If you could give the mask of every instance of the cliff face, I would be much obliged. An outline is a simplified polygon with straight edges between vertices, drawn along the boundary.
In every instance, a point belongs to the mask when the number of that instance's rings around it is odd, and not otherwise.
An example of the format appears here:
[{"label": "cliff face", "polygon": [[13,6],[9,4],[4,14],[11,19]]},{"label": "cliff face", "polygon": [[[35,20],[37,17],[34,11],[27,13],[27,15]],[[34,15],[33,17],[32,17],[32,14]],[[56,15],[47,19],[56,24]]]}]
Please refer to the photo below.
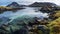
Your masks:
[{"label": "cliff face", "polygon": [[28,6],[35,7],[43,7],[47,6],[51,7],[52,5],[52,7],[57,5],[56,4],[47,2],[36,2]]}]

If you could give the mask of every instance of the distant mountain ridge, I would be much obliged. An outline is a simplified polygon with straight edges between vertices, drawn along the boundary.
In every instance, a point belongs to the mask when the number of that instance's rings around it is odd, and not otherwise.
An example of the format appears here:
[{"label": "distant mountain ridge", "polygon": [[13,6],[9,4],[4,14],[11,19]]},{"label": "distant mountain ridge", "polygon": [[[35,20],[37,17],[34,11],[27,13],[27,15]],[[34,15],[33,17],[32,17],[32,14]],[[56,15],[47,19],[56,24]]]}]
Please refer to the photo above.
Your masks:
[{"label": "distant mountain ridge", "polygon": [[51,6],[56,6],[56,4],[48,2],[36,2],[28,6],[35,7],[40,7]]}]

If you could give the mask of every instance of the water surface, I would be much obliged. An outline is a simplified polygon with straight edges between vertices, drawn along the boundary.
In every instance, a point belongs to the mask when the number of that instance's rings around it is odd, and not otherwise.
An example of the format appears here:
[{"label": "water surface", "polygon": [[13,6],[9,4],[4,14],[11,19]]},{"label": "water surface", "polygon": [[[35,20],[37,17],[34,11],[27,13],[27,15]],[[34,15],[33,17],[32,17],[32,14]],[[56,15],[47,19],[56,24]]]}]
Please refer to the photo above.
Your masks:
[{"label": "water surface", "polygon": [[[6,23],[10,22],[9,21],[8,19],[12,19],[10,21],[15,19],[19,17],[21,17],[28,16],[34,18],[32,17],[37,17],[42,19],[45,18],[43,17],[48,18],[48,14],[47,13],[43,13],[37,10],[41,8],[39,7],[25,7],[25,9],[14,11],[16,12],[12,11],[6,11],[1,14],[0,15],[1,20],[2,18],[2,22],[0,22],[1,24]],[[37,11],[37,12],[36,13],[36,11]],[[3,20],[3,18],[4,18],[4,19]]]}]

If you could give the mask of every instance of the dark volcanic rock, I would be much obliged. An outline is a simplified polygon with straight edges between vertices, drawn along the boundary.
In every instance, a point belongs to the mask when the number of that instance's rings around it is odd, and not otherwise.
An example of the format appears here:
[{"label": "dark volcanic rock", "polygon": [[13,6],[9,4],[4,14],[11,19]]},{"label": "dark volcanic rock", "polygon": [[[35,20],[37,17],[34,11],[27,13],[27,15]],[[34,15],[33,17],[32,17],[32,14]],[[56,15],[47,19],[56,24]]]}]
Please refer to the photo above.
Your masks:
[{"label": "dark volcanic rock", "polygon": [[48,2],[36,2],[28,6],[33,7],[42,7],[49,6],[50,7],[51,5],[52,7],[57,5],[56,4]]}]

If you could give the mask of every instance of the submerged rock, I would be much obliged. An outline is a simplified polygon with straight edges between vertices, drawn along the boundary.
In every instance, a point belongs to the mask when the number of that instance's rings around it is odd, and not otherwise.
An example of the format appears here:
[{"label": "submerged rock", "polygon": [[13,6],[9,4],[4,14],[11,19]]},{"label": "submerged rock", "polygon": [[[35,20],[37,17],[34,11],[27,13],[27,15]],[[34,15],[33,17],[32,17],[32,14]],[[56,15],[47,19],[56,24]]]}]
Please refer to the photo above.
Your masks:
[{"label": "submerged rock", "polygon": [[[0,31],[0,33],[3,32],[4,34],[6,33],[7,34],[7,32],[11,34],[12,33],[16,34],[17,32],[19,32],[18,34],[21,33],[21,34],[27,34],[28,32],[27,26],[30,21],[30,23],[34,23],[35,21],[33,17],[26,16],[24,17],[22,16],[22,17],[17,17],[16,19],[13,19],[12,21],[10,21],[10,23],[7,24],[6,26],[5,24],[0,27],[1,30]],[[22,32],[22,31],[24,31]],[[3,30],[3,31],[2,31]],[[20,31],[20,32],[19,31]],[[5,32],[5,33],[4,32]],[[15,33],[14,32],[15,32]],[[24,33],[23,33],[24,32]]]},{"label": "submerged rock", "polygon": [[4,24],[6,24],[12,19],[10,19],[6,17],[1,17],[0,20],[0,26]]}]

